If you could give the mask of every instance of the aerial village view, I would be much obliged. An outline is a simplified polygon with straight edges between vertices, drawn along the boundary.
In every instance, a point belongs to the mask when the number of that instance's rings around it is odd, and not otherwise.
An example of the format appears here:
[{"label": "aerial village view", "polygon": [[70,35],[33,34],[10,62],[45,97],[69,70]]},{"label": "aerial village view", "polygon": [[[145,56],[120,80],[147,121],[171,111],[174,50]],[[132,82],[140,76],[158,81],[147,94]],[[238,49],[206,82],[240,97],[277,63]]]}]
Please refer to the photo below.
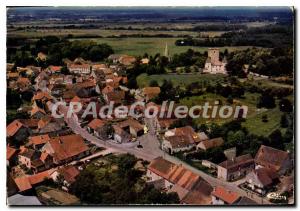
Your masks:
[{"label": "aerial village view", "polygon": [[289,7],[7,7],[6,120],[6,147],[7,205],[42,205],[46,206],[73,205],[134,205],[263,206],[294,205],[295,174],[294,123],[294,9]]}]

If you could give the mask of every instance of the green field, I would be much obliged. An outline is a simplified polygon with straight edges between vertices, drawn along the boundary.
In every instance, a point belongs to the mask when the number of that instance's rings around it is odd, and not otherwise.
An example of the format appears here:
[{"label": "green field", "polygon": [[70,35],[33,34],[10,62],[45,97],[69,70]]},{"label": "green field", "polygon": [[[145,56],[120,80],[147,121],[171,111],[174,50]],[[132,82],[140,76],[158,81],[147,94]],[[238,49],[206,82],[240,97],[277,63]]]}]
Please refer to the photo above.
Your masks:
[{"label": "green field", "polygon": [[[278,106],[273,109],[260,109],[256,108],[256,103],[259,96],[258,94],[253,94],[247,92],[244,99],[234,100],[234,105],[244,105],[248,106],[248,110],[246,120],[241,124],[247,128],[250,133],[258,135],[267,136],[275,130],[279,129],[284,133],[284,129],[280,127],[280,119],[282,114],[279,110]],[[214,100],[221,100],[223,105],[228,104],[226,101],[226,98],[222,97],[222,96],[209,93],[199,96],[187,97],[180,100],[180,104],[186,105],[190,107],[196,105],[204,105],[205,102],[209,102],[210,105],[214,105]],[[232,120],[232,118],[224,119],[217,118],[211,119],[206,119],[200,118],[195,120],[197,124],[204,124],[213,123],[222,124]],[[268,122],[262,122],[262,116],[266,114],[268,118]]]},{"label": "green field", "polygon": [[[106,29],[108,30],[100,29],[25,29],[19,30],[11,29],[7,32],[9,37],[21,37],[34,38],[38,38],[51,35],[52,36],[64,36],[73,35],[74,37],[87,36],[97,36],[106,37],[110,36],[131,35],[141,34],[148,35],[152,35],[150,36],[162,34],[167,35],[171,35],[175,37],[183,37],[184,35],[188,35],[194,37],[200,36],[200,32],[190,31],[183,31],[161,30],[112,30]],[[205,32],[202,32],[201,35],[209,35],[210,37],[219,36],[225,32],[219,31],[209,31]]]},{"label": "green field", "polygon": [[[126,54],[136,56],[143,56],[146,52],[150,55],[154,55],[157,53],[163,54],[165,49],[166,43],[168,46],[170,56],[171,55],[181,53],[187,51],[188,49],[192,49],[196,51],[202,52],[207,51],[208,47],[202,47],[180,46],[176,46],[175,41],[180,38],[86,38],[92,40],[98,43],[105,43],[111,46],[116,53],[121,54]],[[231,46],[227,47],[221,47],[220,50],[223,51],[227,48],[229,52],[237,50],[243,50],[252,47],[250,46],[236,46],[232,47]],[[71,39],[74,40],[76,39]]]},{"label": "green field", "polygon": [[218,82],[222,83],[223,82],[224,82],[225,77],[224,75],[220,75],[200,74],[183,74],[179,75],[175,74],[170,74],[152,75],[142,74],[137,77],[137,82],[139,87],[144,87],[149,85],[150,81],[154,80],[158,82],[159,85],[161,85],[163,81],[164,80],[168,80],[172,81],[173,85],[176,86],[182,86],[195,82],[205,82],[208,84],[214,84]]}]

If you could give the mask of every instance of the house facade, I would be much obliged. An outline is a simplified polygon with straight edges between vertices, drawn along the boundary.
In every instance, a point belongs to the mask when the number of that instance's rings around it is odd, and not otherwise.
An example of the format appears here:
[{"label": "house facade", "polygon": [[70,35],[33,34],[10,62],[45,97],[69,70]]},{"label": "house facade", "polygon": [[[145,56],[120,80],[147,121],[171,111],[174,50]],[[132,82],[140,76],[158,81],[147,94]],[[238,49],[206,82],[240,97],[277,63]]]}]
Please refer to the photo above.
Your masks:
[{"label": "house facade", "polygon": [[249,154],[245,154],[247,155],[242,155],[234,158],[231,160],[227,160],[219,164],[217,168],[218,172],[217,173],[217,177],[226,181],[231,181],[236,180],[245,176],[255,168],[255,164],[253,159],[251,155]]}]

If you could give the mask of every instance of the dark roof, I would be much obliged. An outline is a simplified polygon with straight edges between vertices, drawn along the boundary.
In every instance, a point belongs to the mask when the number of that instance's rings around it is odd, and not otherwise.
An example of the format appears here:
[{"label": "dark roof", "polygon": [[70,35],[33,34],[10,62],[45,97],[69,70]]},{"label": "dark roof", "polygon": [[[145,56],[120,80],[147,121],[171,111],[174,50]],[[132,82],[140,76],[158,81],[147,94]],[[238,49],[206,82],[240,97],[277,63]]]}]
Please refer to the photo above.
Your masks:
[{"label": "dark roof", "polygon": [[203,146],[207,149],[213,148],[216,147],[223,145],[224,142],[223,138],[219,137],[220,138],[215,138],[207,140],[205,140],[201,142],[200,143],[200,147],[203,143]]},{"label": "dark roof", "polygon": [[278,175],[274,170],[265,168],[261,168],[253,170],[253,173],[257,176],[258,180],[263,184],[261,185],[267,186],[272,184],[274,179],[278,178]]},{"label": "dark roof", "polygon": [[281,169],[287,159],[289,159],[289,153],[285,151],[280,150],[267,146],[261,145],[261,146],[257,153],[255,157],[255,162],[258,164],[263,166],[267,168],[271,168],[277,171]]},{"label": "dark roof", "polygon": [[211,203],[211,192],[213,191],[213,187],[207,182],[203,179],[201,178],[200,177],[194,186],[193,186],[192,190],[187,193],[182,200],[182,202],[186,204],[201,205],[210,205]]},{"label": "dark roof", "polygon": [[236,171],[241,168],[246,167],[247,167],[252,164],[254,164],[254,161],[251,155],[250,154],[247,154],[236,157],[234,160],[228,160],[224,161],[218,165],[226,169],[230,172],[232,172]]},{"label": "dark roof", "polygon": [[28,149],[26,150],[22,153],[18,154],[25,157],[26,157],[30,159],[33,159],[35,157],[39,157],[39,152],[36,151],[32,149]]},{"label": "dark roof", "polygon": [[34,160],[31,162],[32,166],[37,168],[38,167],[42,166],[45,164],[39,159],[35,159],[37,160]]},{"label": "dark roof", "polygon": [[176,135],[172,136],[168,136],[164,138],[168,141],[169,141],[173,149],[174,148],[182,148],[187,146],[191,144],[193,144],[193,142],[191,142],[191,140],[188,136],[184,135]]}]

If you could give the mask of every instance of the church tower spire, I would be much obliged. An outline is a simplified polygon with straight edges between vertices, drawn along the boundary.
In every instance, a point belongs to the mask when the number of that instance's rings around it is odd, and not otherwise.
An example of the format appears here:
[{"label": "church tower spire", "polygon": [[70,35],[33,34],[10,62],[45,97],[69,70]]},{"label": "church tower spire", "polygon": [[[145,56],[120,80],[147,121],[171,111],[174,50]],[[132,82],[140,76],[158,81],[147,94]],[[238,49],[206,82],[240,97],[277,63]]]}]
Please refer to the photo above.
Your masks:
[{"label": "church tower spire", "polygon": [[167,42],[166,44],[164,54],[164,56],[169,58],[169,52]]}]

